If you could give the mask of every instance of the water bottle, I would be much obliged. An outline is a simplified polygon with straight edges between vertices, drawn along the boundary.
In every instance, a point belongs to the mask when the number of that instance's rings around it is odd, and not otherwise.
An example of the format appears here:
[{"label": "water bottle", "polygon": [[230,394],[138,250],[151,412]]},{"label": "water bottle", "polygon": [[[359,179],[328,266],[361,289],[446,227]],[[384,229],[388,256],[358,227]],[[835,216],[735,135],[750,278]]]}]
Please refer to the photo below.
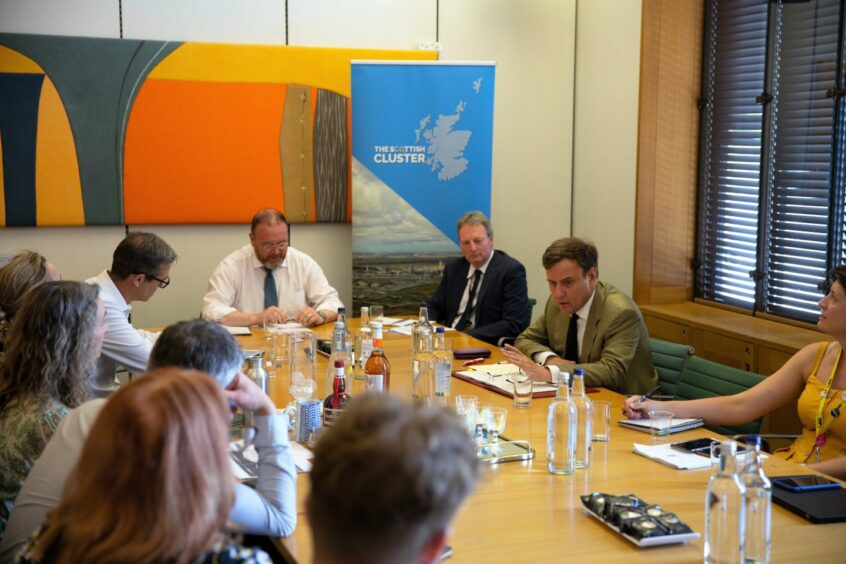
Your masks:
[{"label": "water bottle", "polygon": [[344,347],[343,349],[347,355],[345,367],[345,374],[347,378],[351,377],[352,365],[354,361],[353,345],[354,341],[351,331],[350,331],[346,321],[346,307],[338,307],[338,319],[342,324],[344,329],[343,338]]},{"label": "water bottle", "polygon": [[763,471],[761,460],[761,441],[759,435],[751,435],[746,443],[747,451],[747,463],[744,467],[740,477],[742,482],[746,489],[746,521],[744,561],[749,564],[756,563],[768,563],[770,559],[771,537],[771,483]]},{"label": "water bottle", "polygon": [[705,527],[704,562],[710,564],[744,563],[744,556],[746,489],[737,472],[736,465],[737,444],[733,441],[725,441],[719,445],[719,463],[716,473],[709,479],[705,501]]},{"label": "water bottle", "polygon": [[419,320],[412,325],[412,352],[417,351],[421,337],[427,337],[431,339],[431,337],[434,331],[433,326],[429,321],[427,305],[426,302],[421,302],[418,319]]},{"label": "water bottle", "polygon": [[357,361],[354,367],[355,379],[364,380],[364,367],[373,349],[373,339],[372,330],[370,326],[369,306],[361,306],[360,326],[355,338],[355,352],[357,356]]},{"label": "water bottle", "polygon": [[[264,360],[263,355],[255,355],[247,358],[247,369],[245,375],[249,378],[266,394],[268,393],[268,374],[263,365]],[[255,429],[254,416],[253,410],[245,410],[244,415],[245,441],[247,443],[252,442],[252,439],[248,439],[246,434],[248,429]]]},{"label": "water bottle", "polygon": [[584,381],[584,371],[581,367],[574,370],[574,376],[572,392],[572,401],[576,407],[578,415],[577,424],[577,435],[576,458],[575,462],[576,468],[586,468],[590,466],[593,433],[592,432],[593,410],[593,402],[586,396]]},{"label": "water bottle", "polygon": [[548,471],[553,474],[564,475],[572,474],[575,470],[577,434],[577,408],[570,398],[569,389],[569,374],[563,371],[559,376],[557,395],[548,408],[547,429],[547,457]]},{"label": "water bottle", "polygon": [[434,394],[436,364],[437,360],[433,352],[433,341],[431,332],[421,331],[414,351],[412,357],[412,396],[419,401],[430,401]]},{"label": "water bottle", "polygon": [[435,359],[436,357],[435,374],[435,386],[434,393],[435,401],[442,404],[447,404],[451,391],[451,376],[453,360],[453,353],[445,337],[445,329],[442,327],[437,327],[433,344]]}]

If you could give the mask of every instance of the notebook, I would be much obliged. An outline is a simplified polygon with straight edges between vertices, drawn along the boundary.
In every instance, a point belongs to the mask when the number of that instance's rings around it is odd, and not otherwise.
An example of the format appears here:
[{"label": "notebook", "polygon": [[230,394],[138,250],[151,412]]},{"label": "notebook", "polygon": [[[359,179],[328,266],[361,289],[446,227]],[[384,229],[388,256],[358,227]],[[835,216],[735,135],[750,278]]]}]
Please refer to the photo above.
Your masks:
[{"label": "notebook", "polygon": [[777,487],[772,487],[772,498],[774,502],[797,514],[811,522],[817,524],[841,522],[846,521],[846,488],[799,492],[794,492]]},{"label": "notebook", "polygon": [[[673,418],[668,432],[672,434],[703,426],[705,422],[701,419],[687,418]],[[619,425],[632,429],[648,433],[651,433],[655,423],[649,419],[626,419],[619,421]]]}]

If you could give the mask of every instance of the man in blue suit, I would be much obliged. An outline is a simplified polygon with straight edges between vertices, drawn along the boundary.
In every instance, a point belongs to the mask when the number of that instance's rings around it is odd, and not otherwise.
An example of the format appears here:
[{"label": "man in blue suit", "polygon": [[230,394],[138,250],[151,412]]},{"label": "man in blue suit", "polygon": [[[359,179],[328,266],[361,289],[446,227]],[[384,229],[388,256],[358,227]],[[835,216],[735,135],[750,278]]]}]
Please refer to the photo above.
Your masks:
[{"label": "man in blue suit", "polygon": [[448,261],[439,286],[428,303],[430,319],[467,333],[478,339],[494,344],[502,337],[516,338],[527,326],[528,304],[526,273],[523,265],[502,251],[493,249],[494,235],[492,225],[486,216],[477,210],[465,214],[457,221],[458,235],[463,257]]}]

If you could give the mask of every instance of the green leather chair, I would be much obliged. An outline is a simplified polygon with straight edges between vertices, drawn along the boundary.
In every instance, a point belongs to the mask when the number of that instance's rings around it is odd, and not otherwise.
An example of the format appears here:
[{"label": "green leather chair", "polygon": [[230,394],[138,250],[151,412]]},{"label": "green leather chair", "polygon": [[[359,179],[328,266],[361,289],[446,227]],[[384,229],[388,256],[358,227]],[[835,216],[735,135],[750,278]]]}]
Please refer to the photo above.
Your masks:
[{"label": "green leather chair", "polygon": [[654,399],[669,399],[673,397],[677,389],[681,375],[689,358],[693,353],[693,348],[688,345],[674,343],[654,338],[650,338],[652,360],[659,377],[660,395],[654,395]]},{"label": "green leather chair", "polygon": [[[533,309],[537,302],[537,300],[533,298],[528,298],[528,305],[525,322],[527,327],[531,325],[532,319]],[[516,339],[512,337],[500,337],[497,342],[497,347],[502,347],[506,344],[513,345]]]},{"label": "green leather chair", "polygon": [[[700,358],[694,355],[689,358],[683,371],[673,399],[680,400],[696,399],[737,394],[757,384],[765,378],[764,376]],[[706,425],[707,428],[721,434],[731,436],[736,435],[757,434],[760,428],[762,417],[750,422],[733,426]]]}]

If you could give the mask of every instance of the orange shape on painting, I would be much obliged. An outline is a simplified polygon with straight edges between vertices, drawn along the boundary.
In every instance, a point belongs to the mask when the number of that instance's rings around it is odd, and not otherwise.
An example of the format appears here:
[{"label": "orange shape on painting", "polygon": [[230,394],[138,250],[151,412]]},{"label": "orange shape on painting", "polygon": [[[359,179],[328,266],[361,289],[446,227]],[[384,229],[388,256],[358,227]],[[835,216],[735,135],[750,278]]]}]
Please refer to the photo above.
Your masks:
[{"label": "orange shape on painting", "polygon": [[85,225],[83,201],[77,155],[73,136],[70,125],[64,106],[56,89],[49,77],[45,77],[42,87],[39,108],[36,153],[36,221],[38,226],[51,225]]},{"label": "orange shape on painting", "polygon": [[231,223],[234,218],[242,218],[237,222],[248,222],[257,209],[269,206],[283,208],[279,137],[284,101],[284,86],[279,84],[223,83],[148,79],[140,90],[132,108],[126,132],[124,172],[125,220],[127,224],[162,223]]}]

